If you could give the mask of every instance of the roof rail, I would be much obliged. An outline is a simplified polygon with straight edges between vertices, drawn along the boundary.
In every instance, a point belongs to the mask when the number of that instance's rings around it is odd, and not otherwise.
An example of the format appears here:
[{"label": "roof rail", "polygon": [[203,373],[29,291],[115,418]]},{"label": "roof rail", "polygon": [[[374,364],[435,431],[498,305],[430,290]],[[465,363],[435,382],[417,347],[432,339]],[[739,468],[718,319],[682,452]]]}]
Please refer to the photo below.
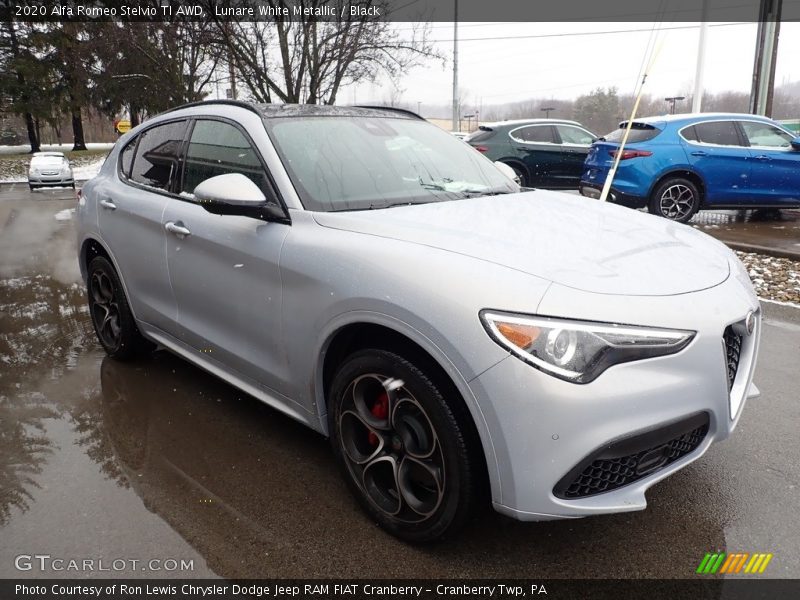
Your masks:
[{"label": "roof rail", "polygon": [[375,109],[391,111],[400,113],[405,114],[420,120],[426,120],[418,114],[412,111],[405,109],[394,107],[389,106],[367,105],[354,105],[353,108]]},{"label": "roof rail", "polygon": [[212,99],[208,100],[202,100],[184,104],[167,110],[158,114],[165,114],[182,109],[205,105],[211,105],[215,104],[235,106],[247,109],[253,112],[258,113],[257,109],[250,103],[238,100],[224,99]]}]

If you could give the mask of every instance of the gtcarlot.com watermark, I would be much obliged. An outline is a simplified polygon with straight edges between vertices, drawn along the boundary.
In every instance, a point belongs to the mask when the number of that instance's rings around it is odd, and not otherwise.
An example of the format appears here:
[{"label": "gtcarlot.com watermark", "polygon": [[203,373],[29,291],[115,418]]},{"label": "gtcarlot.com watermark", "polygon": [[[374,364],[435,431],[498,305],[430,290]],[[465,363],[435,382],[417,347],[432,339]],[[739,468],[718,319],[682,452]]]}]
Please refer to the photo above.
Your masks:
[{"label": "gtcarlot.com watermark", "polygon": [[156,572],[181,572],[194,571],[194,560],[163,558],[142,559],[120,558],[107,559],[101,558],[88,558],[58,557],[45,554],[20,554],[15,557],[14,566],[19,571],[60,572],[98,572],[102,573],[139,571]]}]

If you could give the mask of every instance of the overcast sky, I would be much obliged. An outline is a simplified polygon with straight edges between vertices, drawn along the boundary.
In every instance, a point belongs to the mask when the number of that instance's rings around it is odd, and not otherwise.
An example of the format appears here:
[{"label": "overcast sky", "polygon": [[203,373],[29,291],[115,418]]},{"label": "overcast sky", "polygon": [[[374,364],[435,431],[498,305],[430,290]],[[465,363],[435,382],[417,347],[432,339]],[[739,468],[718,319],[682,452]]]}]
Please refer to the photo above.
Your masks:
[{"label": "overcast sky", "polygon": [[[653,23],[460,23],[459,28],[459,85],[466,100],[465,111],[481,106],[538,97],[571,99],[599,87],[617,86],[620,92],[633,92],[651,33]],[[755,23],[739,24],[710,23],[708,30],[704,89],[713,92],[732,90],[750,92],[757,27]],[[659,50],[644,91],[657,96],[683,95],[693,89],[700,28],[698,23],[663,23]],[[432,23],[431,35],[449,62],[444,66],[437,62],[413,70],[399,82],[401,101],[414,107],[419,101],[424,117],[449,116],[427,113],[425,105],[448,105],[452,96],[452,23]],[[775,84],[800,80],[800,23],[782,23]],[[382,81],[375,84],[363,84],[346,90],[339,99],[343,103],[388,99],[387,83]],[[395,25],[404,35],[409,29],[409,24],[399,23]],[[626,32],[600,34],[620,30]]]}]

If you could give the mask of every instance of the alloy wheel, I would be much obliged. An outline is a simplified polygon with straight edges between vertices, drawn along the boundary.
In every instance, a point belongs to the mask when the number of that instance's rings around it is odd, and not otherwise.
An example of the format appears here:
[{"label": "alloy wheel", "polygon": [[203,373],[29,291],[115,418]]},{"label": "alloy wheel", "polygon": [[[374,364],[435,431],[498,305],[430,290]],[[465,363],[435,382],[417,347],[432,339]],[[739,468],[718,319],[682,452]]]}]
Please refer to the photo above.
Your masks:
[{"label": "alloy wheel", "polygon": [[115,296],[113,283],[106,273],[100,270],[96,270],[92,274],[90,281],[91,313],[96,330],[102,341],[107,347],[114,348],[120,344],[121,336],[120,315],[118,303]]},{"label": "alloy wheel", "polygon": [[439,439],[430,419],[422,406],[400,380],[376,373],[357,376],[347,387],[344,393],[339,421],[339,439],[346,465],[356,483],[372,504],[387,516],[408,523],[422,522],[436,513],[445,495],[445,476],[444,457]]},{"label": "alloy wheel", "polygon": [[672,220],[682,220],[688,217],[694,210],[694,206],[696,201],[694,191],[687,186],[679,183],[676,183],[666,188],[662,193],[659,202],[659,207],[663,216]]}]

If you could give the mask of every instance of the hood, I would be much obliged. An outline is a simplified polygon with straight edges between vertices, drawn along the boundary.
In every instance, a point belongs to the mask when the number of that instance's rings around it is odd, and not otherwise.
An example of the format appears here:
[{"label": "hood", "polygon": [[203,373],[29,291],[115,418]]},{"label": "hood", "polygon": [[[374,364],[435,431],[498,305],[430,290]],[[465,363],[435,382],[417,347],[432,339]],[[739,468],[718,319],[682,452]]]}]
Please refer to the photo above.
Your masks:
[{"label": "hood", "polygon": [[590,292],[605,294],[662,296],[687,293],[718,285],[729,276],[729,250],[717,241],[690,227],[634,210],[569,194],[536,190],[531,192],[356,212],[315,213],[314,218],[321,226],[420,244],[498,264],[570,287]]}]

